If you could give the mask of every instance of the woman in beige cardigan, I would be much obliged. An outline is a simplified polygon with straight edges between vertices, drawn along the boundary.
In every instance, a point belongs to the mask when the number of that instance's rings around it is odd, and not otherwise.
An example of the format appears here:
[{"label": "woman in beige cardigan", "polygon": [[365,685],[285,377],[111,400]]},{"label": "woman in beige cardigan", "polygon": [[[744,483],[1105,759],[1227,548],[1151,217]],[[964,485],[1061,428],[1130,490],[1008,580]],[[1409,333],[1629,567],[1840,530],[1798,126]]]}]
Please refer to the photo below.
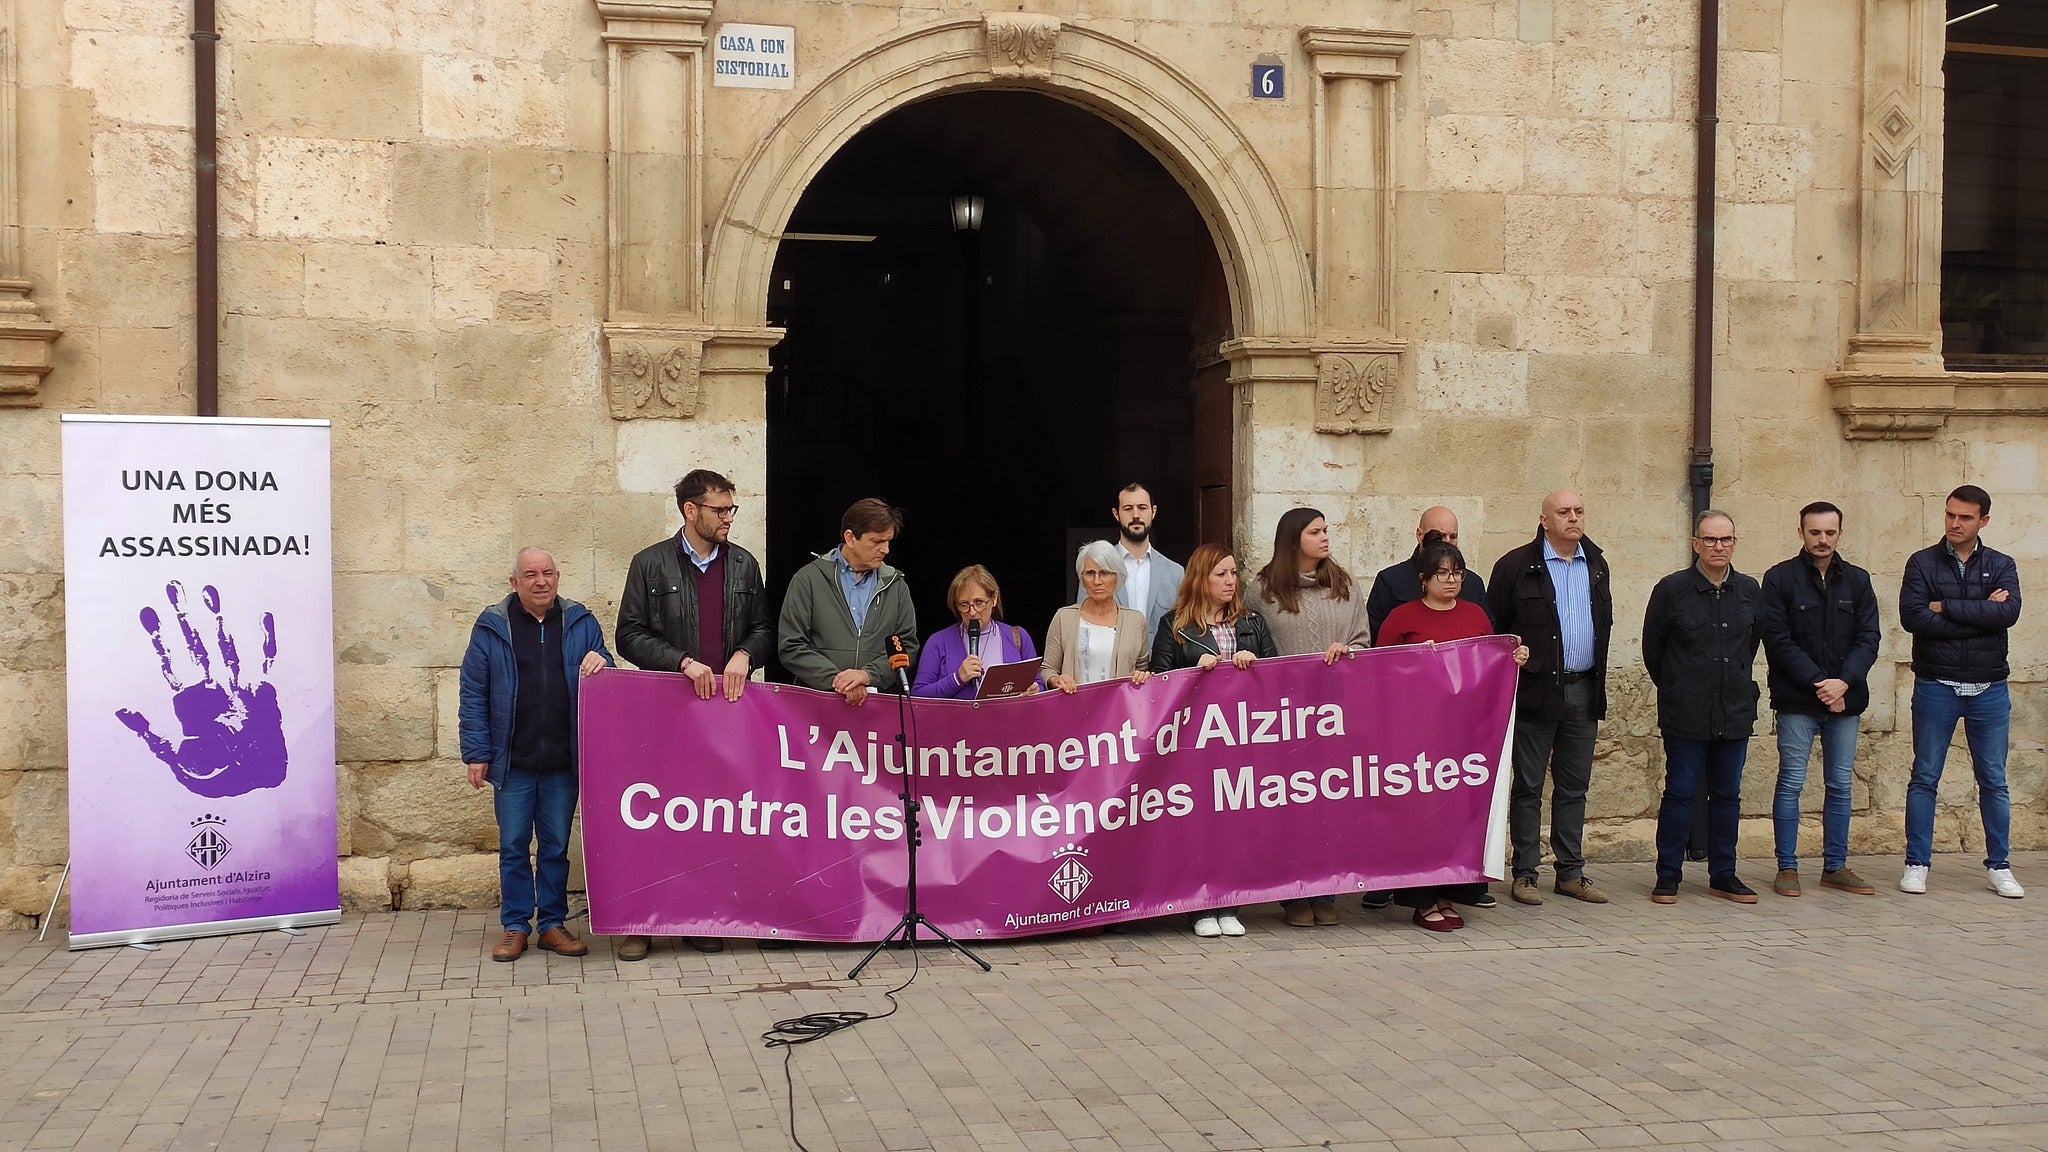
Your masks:
[{"label": "woman in beige cardigan", "polygon": [[1060,608],[1049,625],[1042,669],[1047,685],[1072,695],[1080,684],[1126,678],[1134,685],[1142,685],[1148,677],[1150,642],[1141,612],[1117,605],[1114,597],[1125,570],[1117,551],[1108,541],[1094,541],[1077,553],[1076,569],[1084,595],[1079,604]]}]

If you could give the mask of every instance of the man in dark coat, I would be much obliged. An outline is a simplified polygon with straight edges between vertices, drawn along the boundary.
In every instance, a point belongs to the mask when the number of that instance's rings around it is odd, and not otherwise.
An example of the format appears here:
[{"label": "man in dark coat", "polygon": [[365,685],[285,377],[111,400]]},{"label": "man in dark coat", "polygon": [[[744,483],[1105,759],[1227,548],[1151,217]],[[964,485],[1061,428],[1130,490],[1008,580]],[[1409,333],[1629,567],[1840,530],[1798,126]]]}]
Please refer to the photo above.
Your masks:
[{"label": "man in dark coat", "polygon": [[1696,516],[1691,543],[1696,562],[1662,579],[1653,590],[1646,610],[1641,644],[1644,663],[1657,690],[1659,726],[1666,754],[1666,781],[1657,823],[1655,904],[1676,904],[1695,803],[1704,786],[1708,808],[1707,841],[1711,894],[1739,903],[1755,904],[1758,896],[1735,875],[1741,780],[1748,743],[1757,718],[1759,693],[1752,668],[1760,640],[1761,590],[1756,580],[1734,569],[1735,527],[1728,513],[1709,509]]}]

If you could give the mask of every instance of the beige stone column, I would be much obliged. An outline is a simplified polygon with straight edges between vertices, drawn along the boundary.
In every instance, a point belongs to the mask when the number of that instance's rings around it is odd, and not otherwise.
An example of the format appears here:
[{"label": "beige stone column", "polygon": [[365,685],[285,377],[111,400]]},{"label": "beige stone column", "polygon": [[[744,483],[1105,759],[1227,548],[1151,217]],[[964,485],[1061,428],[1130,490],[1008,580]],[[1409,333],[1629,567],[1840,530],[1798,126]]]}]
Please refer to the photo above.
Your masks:
[{"label": "beige stone column", "polygon": [[1940,0],[1863,0],[1859,259],[1856,326],[1840,369],[1827,377],[1848,439],[1923,439],[1937,434],[1952,415],[2048,415],[2048,372],[1948,373],[1940,349],[1940,278],[1944,125],[1943,67],[1946,7]]},{"label": "beige stone column", "polygon": [[609,403],[615,419],[692,418],[706,405],[705,390],[713,378],[757,391],[767,372],[767,353],[780,334],[762,327],[732,328],[710,324],[704,313],[703,189],[706,28],[713,0],[597,0],[607,46],[610,105],[607,351]]},{"label": "beige stone column", "polygon": [[1317,431],[1383,433],[1391,430],[1390,404],[1406,344],[1398,338],[1395,306],[1395,86],[1413,34],[1401,31],[1307,28],[1299,36],[1312,65],[1314,264],[1318,294],[1314,424]]},{"label": "beige stone column", "polygon": [[40,384],[51,369],[50,344],[59,336],[59,329],[43,320],[40,309],[31,298],[33,286],[22,270],[19,205],[19,152],[16,117],[18,0],[0,0],[0,406],[25,407],[40,404]]}]

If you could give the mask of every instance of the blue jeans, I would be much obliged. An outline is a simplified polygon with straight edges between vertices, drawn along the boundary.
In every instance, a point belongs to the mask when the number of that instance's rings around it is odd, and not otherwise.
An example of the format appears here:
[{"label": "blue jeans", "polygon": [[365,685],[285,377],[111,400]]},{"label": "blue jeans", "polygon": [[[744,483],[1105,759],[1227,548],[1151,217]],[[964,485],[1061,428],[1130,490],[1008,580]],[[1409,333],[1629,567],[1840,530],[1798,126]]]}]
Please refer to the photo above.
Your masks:
[{"label": "blue jeans", "polygon": [[1963,723],[1977,783],[1980,812],[1985,834],[1987,868],[2008,868],[2010,804],[2005,771],[2011,701],[2006,682],[1995,682],[1979,695],[1968,697],[1935,680],[1916,678],[1911,710],[1914,762],[1906,800],[1906,864],[1930,865],[1936,791],[1958,720]]},{"label": "blue jeans", "polygon": [[[494,791],[494,808],[499,831],[501,890],[501,924],[506,930],[526,932],[538,911],[538,933],[560,925],[567,919],[568,845],[578,794],[578,775],[573,771],[541,772],[510,770],[504,785]],[[538,857],[537,871],[530,853]]]},{"label": "blue jeans", "polygon": [[1823,755],[1824,802],[1822,811],[1823,871],[1835,871],[1845,867],[1852,800],[1851,795],[1854,758],[1858,740],[1859,716],[1780,711],[1776,718],[1779,762],[1773,810],[1777,868],[1796,871],[1801,794],[1815,738],[1820,739]]},{"label": "blue jeans", "polygon": [[1709,876],[1715,880],[1731,878],[1735,875],[1741,777],[1749,739],[1693,740],[1667,737],[1663,740],[1667,761],[1666,783],[1659,811],[1656,838],[1658,880],[1679,880],[1692,824],[1692,809],[1704,782],[1708,814]]}]

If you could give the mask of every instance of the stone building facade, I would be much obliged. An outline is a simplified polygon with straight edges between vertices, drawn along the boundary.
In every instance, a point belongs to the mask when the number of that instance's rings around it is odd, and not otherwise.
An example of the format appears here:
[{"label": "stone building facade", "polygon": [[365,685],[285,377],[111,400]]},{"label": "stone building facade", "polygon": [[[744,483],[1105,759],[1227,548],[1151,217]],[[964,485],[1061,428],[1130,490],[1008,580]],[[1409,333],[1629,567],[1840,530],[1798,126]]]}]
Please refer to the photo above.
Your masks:
[{"label": "stone building facade", "polygon": [[[1599,748],[1586,839],[1595,860],[1646,859],[1661,772],[1653,712],[1634,643],[1649,586],[1687,557],[1698,10],[1694,0],[1043,0],[1022,4],[821,0],[221,0],[219,55],[220,411],[333,421],[340,852],[351,907],[493,902],[491,806],[463,783],[455,726],[456,669],[477,608],[498,597],[516,545],[551,546],[571,594],[611,621],[627,558],[677,525],[668,485],[699,464],[733,475],[748,513],[735,538],[756,547],[794,497],[770,486],[781,327],[770,313],[806,192],[862,134],[903,111],[996,92],[1041,97],[1110,127],[1170,181],[1041,171],[1009,138],[960,145],[966,164],[1034,188],[1042,233],[1114,239],[1114,186],[1169,189],[1215,250],[1203,283],[1135,405],[1192,406],[1149,464],[1200,457],[1162,504],[1261,563],[1279,511],[1306,502],[1328,512],[1344,563],[1365,573],[1405,555],[1417,511],[1440,501],[1459,510],[1476,567],[1530,537],[1543,492],[1577,486],[1616,572],[1615,705]],[[2017,556],[2028,587],[2048,587],[2042,505],[2048,373],[1947,371],[1940,322],[1944,6],[1934,0],[1724,0],[1720,12],[1713,500],[1742,526],[1737,566],[1753,573],[1793,552],[1796,508],[1823,497],[1847,510],[1845,550],[1886,588],[1886,637],[1857,768],[1855,850],[1899,852],[1907,766],[1908,645],[1891,596],[1905,555],[1937,537],[1945,491],[1978,482],[1998,499],[1988,540]],[[192,413],[196,391],[192,59],[188,6],[155,0],[4,0],[4,246],[0,252],[0,860],[0,925],[42,912],[67,854],[59,412]],[[2014,635],[2014,843],[2048,847],[2041,685],[2048,674],[2048,627],[2028,616]],[[792,28],[794,73],[784,89],[721,84],[719,31],[728,23]],[[1980,844],[1968,771],[1949,772],[1936,848]],[[1767,845],[1772,747],[1756,742],[1746,788],[1744,846]],[[1154,254],[1112,261],[1135,294]],[[1255,90],[1255,64],[1281,66],[1280,95]],[[901,346],[907,366],[951,347]]]}]

